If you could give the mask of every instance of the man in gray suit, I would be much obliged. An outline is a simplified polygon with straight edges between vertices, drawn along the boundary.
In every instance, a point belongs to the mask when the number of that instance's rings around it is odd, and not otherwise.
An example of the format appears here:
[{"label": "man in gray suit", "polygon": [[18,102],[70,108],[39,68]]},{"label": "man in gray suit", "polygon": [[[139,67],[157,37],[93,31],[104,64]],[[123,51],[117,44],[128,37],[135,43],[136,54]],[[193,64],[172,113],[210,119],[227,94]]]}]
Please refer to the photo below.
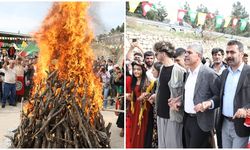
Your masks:
[{"label": "man in gray suit", "polygon": [[243,45],[240,41],[232,40],[227,43],[226,54],[226,58],[228,65],[228,69],[224,70],[221,76],[221,89],[220,93],[221,105],[221,120],[220,124],[222,129],[222,147],[225,148],[246,148],[246,147],[250,133],[250,128],[244,127],[244,119],[246,116],[247,112],[246,110],[250,108],[250,66],[243,63],[243,58],[244,54]]},{"label": "man in gray suit", "polygon": [[184,109],[185,113],[184,122],[184,132],[186,143],[187,148],[206,148],[211,147],[209,140],[211,136],[211,131],[214,127],[214,106],[219,106],[219,80],[218,76],[210,67],[205,66],[201,63],[203,52],[203,47],[199,44],[193,44],[188,46],[185,54],[185,64],[189,69],[187,75],[185,84],[184,101]]}]

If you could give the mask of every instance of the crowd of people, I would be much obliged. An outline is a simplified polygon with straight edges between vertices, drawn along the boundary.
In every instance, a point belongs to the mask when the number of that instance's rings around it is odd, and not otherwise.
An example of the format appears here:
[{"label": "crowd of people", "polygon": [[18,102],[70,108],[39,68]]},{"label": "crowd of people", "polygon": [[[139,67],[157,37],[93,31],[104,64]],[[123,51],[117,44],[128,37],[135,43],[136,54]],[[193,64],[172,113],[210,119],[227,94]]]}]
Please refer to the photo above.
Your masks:
[{"label": "crowd of people", "polygon": [[[111,106],[115,105],[115,109],[120,110],[124,110],[124,71],[123,66],[116,64],[113,63],[113,60],[109,59],[105,60],[104,56],[100,56],[102,57],[98,57],[98,59],[94,61],[94,71],[98,77],[100,77],[101,83],[102,81],[103,93],[103,106],[104,110],[108,108],[109,104]],[[116,123],[118,128],[121,128],[120,136],[123,137],[124,135],[124,113],[120,112],[121,113],[115,113],[119,116]]]},{"label": "crowd of people", "polygon": [[16,106],[17,102],[21,102],[21,100],[25,100],[29,97],[33,84],[33,78],[35,70],[34,64],[36,63],[36,57],[24,57],[20,56],[17,52],[13,52],[13,48],[12,47],[7,50],[5,49],[0,49],[0,94],[1,98],[2,108],[5,108],[7,101],[10,106]]},{"label": "crowd of people", "polygon": [[248,56],[244,51],[244,46],[240,41],[234,40],[229,41],[226,45],[226,49],[218,48],[211,49],[212,60],[211,62],[203,56],[204,51],[201,43],[194,43],[189,45],[185,48],[175,48],[172,43],[165,41],[161,41],[154,44],[153,51],[144,51],[137,41],[133,40],[126,56],[126,147],[129,148],[223,148],[246,148],[249,140],[250,132],[249,124],[246,120],[250,117],[250,67],[248,64]]}]

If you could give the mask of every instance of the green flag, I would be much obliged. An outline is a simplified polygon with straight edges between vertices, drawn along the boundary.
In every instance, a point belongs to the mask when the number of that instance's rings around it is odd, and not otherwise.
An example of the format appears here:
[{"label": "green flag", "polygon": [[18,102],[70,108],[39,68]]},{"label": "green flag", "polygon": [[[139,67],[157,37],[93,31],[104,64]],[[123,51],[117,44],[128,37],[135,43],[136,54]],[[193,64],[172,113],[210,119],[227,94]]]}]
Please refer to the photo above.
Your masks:
[{"label": "green flag", "polygon": [[240,29],[241,31],[245,30],[247,23],[248,20],[246,19],[241,19],[241,24]]},{"label": "green flag", "polygon": [[191,22],[194,23],[196,18],[197,12],[190,10],[189,9],[188,13],[190,17]]},{"label": "green flag", "polygon": [[151,10],[157,11],[157,7],[156,4],[152,4]]},{"label": "green flag", "polygon": [[216,28],[220,28],[223,22],[223,17],[219,15],[217,15],[216,18]]},{"label": "green flag", "polygon": [[23,50],[29,54],[31,54],[35,52],[38,52],[39,50],[39,49],[35,43],[29,43],[28,46]]}]

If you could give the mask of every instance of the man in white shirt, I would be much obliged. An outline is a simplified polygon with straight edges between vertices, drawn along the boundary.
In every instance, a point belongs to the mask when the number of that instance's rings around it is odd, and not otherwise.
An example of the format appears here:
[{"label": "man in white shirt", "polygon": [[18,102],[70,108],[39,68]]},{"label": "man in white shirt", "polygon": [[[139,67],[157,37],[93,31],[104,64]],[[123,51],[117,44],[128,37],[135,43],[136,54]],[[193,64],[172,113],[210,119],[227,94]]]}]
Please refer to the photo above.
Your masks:
[{"label": "man in white shirt", "polygon": [[201,63],[203,52],[203,47],[199,44],[193,44],[188,46],[185,54],[185,65],[189,68],[187,76],[185,85],[184,100],[184,109],[185,113],[184,126],[184,132],[186,144],[186,148],[207,148],[211,147],[210,142],[209,144],[210,131],[212,131],[214,127],[214,111],[212,108],[218,107],[219,103],[219,88],[218,75],[210,68],[206,66]]},{"label": "man in white shirt", "polygon": [[4,82],[4,86],[2,104],[2,108],[5,108],[6,100],[9,95],[10,95],[10,98],[9,105],[14,106],[16,106],[15,99],[16,101],[16,76],[17,78],[16,70],[14,68],[15,64],[14,60],[10,60],[9,62],[9,66],[7,66],[7,60],[4,64],[2,69],[0,69],[0,72],[4,72],[5,73]]}]

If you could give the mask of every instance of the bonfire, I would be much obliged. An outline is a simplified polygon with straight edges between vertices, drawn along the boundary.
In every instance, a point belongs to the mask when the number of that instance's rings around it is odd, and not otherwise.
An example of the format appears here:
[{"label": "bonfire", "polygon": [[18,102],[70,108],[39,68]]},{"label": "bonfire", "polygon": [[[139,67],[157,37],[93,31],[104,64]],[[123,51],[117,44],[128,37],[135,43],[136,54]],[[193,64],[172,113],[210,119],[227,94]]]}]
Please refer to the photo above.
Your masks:
[{"label": "bonfire", "polygon": [[40,51],[39,53],[36,73],[34,79],[35,84],[31,96],[23,106],[21,117],[21,122],[16,131],[11,139],[12,143],[12,147],[17,148],[91,148],[110,147],[110,131],[111,123],[106,127],[102,116],[100,112],[102,105],[102,87],[99,79],[93,72],[93,52],[90,46],[93,38],[93,33],[89,25],[90,18],[87,13],[89,5],[87,2],[65,2],[61,3],[54,3],[49,13],[43,22],[41,28],[36,32],[34,36],[39,47]]}]

